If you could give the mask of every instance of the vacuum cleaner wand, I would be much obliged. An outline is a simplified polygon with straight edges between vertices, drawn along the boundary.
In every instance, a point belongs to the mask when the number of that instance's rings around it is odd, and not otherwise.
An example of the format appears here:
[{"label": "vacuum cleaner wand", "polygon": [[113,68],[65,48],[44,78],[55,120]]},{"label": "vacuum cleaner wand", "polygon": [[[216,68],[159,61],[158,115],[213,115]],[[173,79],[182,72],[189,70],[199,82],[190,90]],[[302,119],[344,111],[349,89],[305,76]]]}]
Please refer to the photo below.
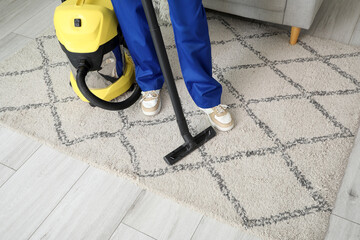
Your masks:
[{"label": "vacuum cleaner wand", "polygon": [[179,96],[177,91],[168,57],[166,51],[163,39],[159,25],[156,16],[153,5],[152,0],[142,0],[142,3],[148,23],[154,45],[159,62],[165,81],[167,85],[178,125],[182,136],[185,142],[185,143],[164,157],[164,159],[168,164],[172,165],[180,160],[205,143],[216,135],[215,130],[211,127],[207,128],[199,134],[197,136],[193,137],[189,131],[182,108]]}]

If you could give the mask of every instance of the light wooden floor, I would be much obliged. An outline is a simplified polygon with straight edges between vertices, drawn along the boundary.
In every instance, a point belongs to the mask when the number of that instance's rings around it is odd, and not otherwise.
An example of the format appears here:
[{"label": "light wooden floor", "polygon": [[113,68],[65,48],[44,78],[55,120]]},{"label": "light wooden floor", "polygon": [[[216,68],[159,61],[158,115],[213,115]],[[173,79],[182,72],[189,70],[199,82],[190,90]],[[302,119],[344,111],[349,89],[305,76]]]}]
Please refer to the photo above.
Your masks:
[{"label": "light wooden floor", "polygon": [[336,41],[356,46],[360,46],[360,0],[323,0],[323,3],[319,10],[309,31],[304,31],[308,34],[318,37],[327,39],[331,39]]},{"label": "light wooden floor", "polygon": [[[0,239],[119,239],[123,240],[134,239],[144,240],[157,239],[191,239],[196,240],[207,239],[236,239],[251,240],[256,238],[240,232],[236,229],[181,206],[176,203],[141,189],[130,182],[113,176],[62,154],[54,150],[4,127],[0,127]],[[37,35],[52,25],[52,13],[59,0],[0,0],[0,61],[23,47]],[[358,138],[350,160],[332,217],[327,239],[360,239],[360,139]],[[360,23],[357,27],[360,36]]]}]

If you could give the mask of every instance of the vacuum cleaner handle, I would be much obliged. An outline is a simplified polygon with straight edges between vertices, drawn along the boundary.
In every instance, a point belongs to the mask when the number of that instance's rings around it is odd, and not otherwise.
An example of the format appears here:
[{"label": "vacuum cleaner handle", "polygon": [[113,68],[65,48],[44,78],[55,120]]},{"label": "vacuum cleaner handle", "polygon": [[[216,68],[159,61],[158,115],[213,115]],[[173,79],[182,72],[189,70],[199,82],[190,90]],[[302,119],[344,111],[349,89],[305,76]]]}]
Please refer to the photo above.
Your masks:
[{"label": "vacuum cleaner handle", "polygon": [[79,67],[77,71],[76,80],[77,85],[80,91],[87,100],[92,104],[96,106],[107,110],[116,111],[122,110],[129,107],[135,103],[138,99],[141,93],[141,91],[140,87],[136,84],[135,87],[134,92],[130,97],[125,100],[121,102],[108,102],[103,100],[99,98],[91,92],[91,90],[87,87],[86,83],[85,78],[89,71],[89,68],[86,63],[82,63]]},{"label": "vacuum cleaner handle", "polygon": [[179,96],[176,87],[174,79],[164,43],[159,25],[158,24],[152,1],[153,0],[141,0],[147,20],[154,45],[161,69],[166,83],[168,88],[171,100],[176,117],[177,123],[181,134],[185,142],[185,143],[164,157],[164,160],[170,165],[174,164],[198,148],[216,135],[215,130],[211,127],[206,129],[194,137],[190,133],[182,108]]},{"label": "vacuum cleaner handle", "polygon": [[170,95],[171,100],[176,117],[177,122],[179,126],[180,131],[185,141],[192,142],[193,140],[189,131],[183,112],[180,100],[177,89],[175,84],[174,79],[169,61],[164,43],[159,25],[158,24],[152,1],[150,0],[142,0],[142,3],[148,23],[150,31],[153,41],[156,52],[162,72],[168,88]]}]

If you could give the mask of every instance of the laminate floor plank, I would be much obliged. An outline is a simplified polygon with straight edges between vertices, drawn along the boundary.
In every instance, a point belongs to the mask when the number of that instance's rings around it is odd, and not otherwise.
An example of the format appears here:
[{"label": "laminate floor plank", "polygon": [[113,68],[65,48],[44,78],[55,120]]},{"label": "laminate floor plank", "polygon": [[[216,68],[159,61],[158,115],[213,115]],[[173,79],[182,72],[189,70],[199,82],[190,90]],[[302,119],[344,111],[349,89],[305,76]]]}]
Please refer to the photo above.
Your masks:
[{"label": "laminate floor plank", "polygon": [[56,0],[51,2],[48,6],[43,9],[20,26],[16,29],[15,29],[14,33],[28,37],[33,39],[49,28],[54,26],[53,22],[54,12],[56,7],[61,4],[60,0]]},{"label": "laminate floor plank", "polygon": [[359,18],[356,25],[350,41],[350,44],[356,46],[360,47],[360,16]]},{"label": "laminate floor plank", "polygon": [[35,15],[44,8],[50,4],[54,0],[2,0],[0,3],[0,39],[15,31],[18,27]]},{"label": "laminate floor plank", "polygon": [[153,240],[155,239],[151,237],[132,228],[122,223],[123,224],[120,224],[116,231],[113,235],[110,240]]},{"label": "laminate floor plank", "polygon": [[0,165],[0,187],[13,175],[15,171],[12,169],[8,167],[1,164]]},{"label": "laminate floor plank", "polygon": [[359,129],[352,152],[349,159],[347,168],[338,194],[333,212],[334,214],[342,217],[349,220],[360,224],[360,129]]},{"label": "laminate floor plank", "polygon": [[116,229],[127,212],[131,207],[142,190],[134,184],[128,181],[110,174],[104,171],[91,167],[89,168],[49,216],[43,223],[30,239],[88,239],[109,239]]},{"label": "laminate floor plank", "polygon": [[23,239],[28,239],[61,200],[89,166],[86,164],[75,160],[45,146],[41,146],[25,163],[0,189],[0,207],[1,211],[0,218],[0,239],[4,240]]},{"label": "laminate floor plank", "polygon": [[211,218],[205,217],[201,220],[201,221],[194,234],[191,240],[225,240],[223,239],[230,240],[261,240],[261,239],[249,234],[245,233],[245,232],[226,224],[218,222],[217,220]]},{"label": "laminate floor plank", "polygon": [[123,221],[123,223],[152,237],[159,240],[172,240],[176,239],[183,240],[190,239],[199,223],[202,217],[202,214],[195,212],[180,205],[170,200],[154,194],[148,191],[141,194],[134,207],[128,212]]},{"label": "laminate floor plank", "polygon": [[0,163],[1,163],[15,170],[16,170],[36,151],[41,145],[41,143],[37,142],[30,138],[22,135],[12,130],[2,127],[0,129]]},{"label": "laminate floor plank", "polygon": [[348,44],[349,43],[360,14],[360,0],[324,0],[324,1],[317,14],[311,27],[308,32],[308,34],[318,37],[327,39],[331,39],[337,41]]},{"label": "laminate floor plank", "polygon": [[360,225],[334,215],[332,215],[331,214],[329,231],[327,233],[325,240],[359,240],[360,238]]}]

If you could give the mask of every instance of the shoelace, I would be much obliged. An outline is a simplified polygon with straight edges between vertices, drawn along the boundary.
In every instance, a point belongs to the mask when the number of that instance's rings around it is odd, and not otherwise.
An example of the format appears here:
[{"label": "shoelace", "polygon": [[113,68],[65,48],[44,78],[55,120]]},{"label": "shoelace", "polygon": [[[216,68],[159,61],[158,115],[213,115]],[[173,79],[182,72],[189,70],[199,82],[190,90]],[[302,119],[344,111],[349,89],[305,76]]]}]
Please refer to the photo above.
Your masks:
[{"label": "shoelace", "polygon": [[154,91],[148,91],[146,92],[141,92],[142,96],[142,100],[141,98],[140,103],[146,99],[149,98],[155,98],[159,95]]},{"label": "shoelace", "polygon": [[214,107],[216,112],[220,114],[225,112],[225,110],[229,108],[228,106],[224,104],[221,104],[217,106],[215,107]]}]

